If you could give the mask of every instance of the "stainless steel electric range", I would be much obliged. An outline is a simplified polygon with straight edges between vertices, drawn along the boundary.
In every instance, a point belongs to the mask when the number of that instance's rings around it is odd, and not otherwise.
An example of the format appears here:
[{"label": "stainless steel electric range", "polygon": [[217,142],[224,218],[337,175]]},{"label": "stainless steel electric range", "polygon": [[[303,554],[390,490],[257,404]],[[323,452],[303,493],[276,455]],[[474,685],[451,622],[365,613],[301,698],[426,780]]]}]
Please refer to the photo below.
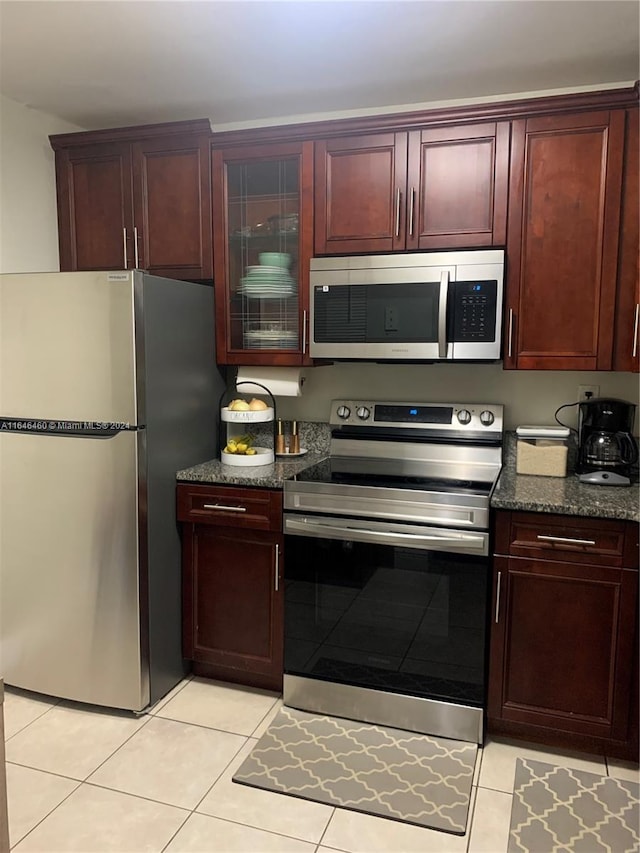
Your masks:
[{"label": "stainless steel electric range", "polygon": [[342,400],[332,402],[330,457],[284,483],[285,578],[285,704],[301,709],[480,743],[483,739],[490,575],[489,502],[502,464],[503,406],[490,404],[423,404]]}]

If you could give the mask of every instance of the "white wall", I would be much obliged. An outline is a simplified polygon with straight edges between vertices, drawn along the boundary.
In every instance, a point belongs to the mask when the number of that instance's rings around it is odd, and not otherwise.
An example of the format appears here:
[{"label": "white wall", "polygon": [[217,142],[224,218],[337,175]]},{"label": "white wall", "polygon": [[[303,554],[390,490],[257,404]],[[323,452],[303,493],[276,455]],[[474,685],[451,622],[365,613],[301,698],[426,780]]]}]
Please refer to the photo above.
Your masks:
[{"label": "white wall", "polygon": [[[528,371],[502,370],[502,364],[461,364],[383,365],[367,363],[342,363],[307,369],[302,396],[297,398],[277,398],[278,415],[287,419],[324,421],[328,419],[330,401],[337,398],[368,399],[413,402],[455,402],[502,403],[505,407],[506,429],[512,429],[521,424],[553,424],[555,411],[561,404],[576,402],[578,385],[600,385],[600,395],[624,399],[638,404],[638,376],[630,373],[598,372]],[[559,415],[567,425],[576,426],[576,408],[565,410]]]},{"label": "white wall", "polygon": [[54,157],[48,138],[49,134],[72,132],[84,129],[30,108],[0,95],[0,272],[55,271],[59,269],[59,262]]}]

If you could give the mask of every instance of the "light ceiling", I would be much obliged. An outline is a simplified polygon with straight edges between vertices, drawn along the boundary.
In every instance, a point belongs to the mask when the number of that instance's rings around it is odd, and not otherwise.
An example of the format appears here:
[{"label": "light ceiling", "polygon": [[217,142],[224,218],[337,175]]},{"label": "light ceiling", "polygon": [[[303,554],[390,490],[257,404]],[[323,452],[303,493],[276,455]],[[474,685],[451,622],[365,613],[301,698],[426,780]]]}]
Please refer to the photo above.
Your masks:
[{"label": "light ceiling", "polygon": [[503,0],[390,0],[245,0],[197,2],[190,0],[0,0],[0,91],[9,98],[88,129],[204,117],[209,117],[216,128],[341,111],[374,111],[390,107],[564,88],[573,89],[634,81],[639,75],[639,3],[635,0]]}]

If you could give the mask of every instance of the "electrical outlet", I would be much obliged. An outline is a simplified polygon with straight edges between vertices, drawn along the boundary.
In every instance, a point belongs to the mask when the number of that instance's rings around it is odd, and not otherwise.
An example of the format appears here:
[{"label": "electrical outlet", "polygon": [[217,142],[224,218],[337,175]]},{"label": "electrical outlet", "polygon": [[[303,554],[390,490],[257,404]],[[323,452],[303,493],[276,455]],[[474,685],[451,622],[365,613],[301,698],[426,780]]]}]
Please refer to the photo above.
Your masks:
[{"label": "electrical outlet", "polygon": [[599,385],[578,385],[578,401],[582,402],[586,400],[599,397],[600,387]]}]

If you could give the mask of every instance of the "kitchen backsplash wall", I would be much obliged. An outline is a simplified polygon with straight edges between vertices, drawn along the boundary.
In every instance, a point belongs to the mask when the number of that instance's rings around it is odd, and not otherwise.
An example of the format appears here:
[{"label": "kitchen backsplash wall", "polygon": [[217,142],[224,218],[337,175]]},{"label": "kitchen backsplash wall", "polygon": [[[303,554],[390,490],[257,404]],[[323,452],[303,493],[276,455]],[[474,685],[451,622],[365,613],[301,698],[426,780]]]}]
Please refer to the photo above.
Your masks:
[{"label": "kitchen backsplash wall", "polygon": [[[600,385],[600,395],[621,398],[638,404],[639,390],[638,376],[629,373],[542,371],[504,371],[501,364],[456,364],[392,365],[369,363],[342,363],[307,369],[302,396],[277,399],[278,415],[283,418],[305,421],[328,421],[330,400],[339,398],[370,399],[413,402],[470,402],[503,404],[505,408],[505,429],[512,429],[521,424],[553,424],[555,410],[562,404],[577,401],[578,385]],[[563,411],[560,416],[567,425],[577,426],[577,407]],[[638,432],[638,415],[634,432]]]}]

